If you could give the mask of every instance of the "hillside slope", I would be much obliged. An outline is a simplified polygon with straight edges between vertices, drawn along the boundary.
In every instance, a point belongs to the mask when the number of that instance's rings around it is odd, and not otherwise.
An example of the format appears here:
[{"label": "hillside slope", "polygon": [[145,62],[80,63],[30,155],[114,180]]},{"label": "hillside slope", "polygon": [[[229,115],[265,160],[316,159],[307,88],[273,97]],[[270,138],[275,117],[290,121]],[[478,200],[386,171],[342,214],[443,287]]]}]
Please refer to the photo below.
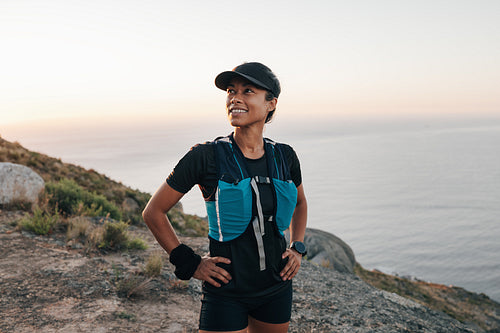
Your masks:
[{"label": "hillside slope", "polygon": [[[0,311],[0,332],[93,332],[108,331],[131,332],[196,332],[200,306],[201,284],[199,280],[180,281],[175,278],[172,265],[166,263],[158,276],[150,277],[144,274],[148,258],[156,253],[162,253],[163,261],[167,263],[167,256],[162,252],[150,233],[143,228],[134,228],[133,232],[144,238],[150,247],[143,251],[107,252],[88,254],[74,246],[68,246],[64,235],[55,233],[48,236],[36,236],[30,233],[16,230],[11,222],[19,213],[0,211]],[[463,324],[441,312],[434,311],[417,303],[372,287],[353,274],[342,273],[304,261],[300,272],[294,280],[294,300],[290,332],[474,332],[474,326]],[[193,247],[196,252],[202,254],[207,252],[208,242],[205,237],[183,238],[182,241]]]},{"label": "hillside slope", "polygon": [[[129,187],[91,169],[86,169],[80,166],[63,162],[58,158],[51,157],[47,155],[29,150],[25,148],[17,142],[10,142],[4,139],[0,135],[0,162],[9,162],[24,165],[32,169],[42,177],[46,183],[60,181],[64,179],[72,180],[87,191],[94,192],[103,196],[118,207],[122,209],[123,216],[125,221],[137,225],[144,225],[142,218],[141,213],[152,195]],[[188,214],[184,214],[181,203],[179,203],[168,214],[171,221],[176,229],[181,235],[192,236],[206,235],[208,229],[208,224],[204,219]],[[127,199],[131,199],[137,204],[137,208],[133,211],[129,211],[124,208]]]}]

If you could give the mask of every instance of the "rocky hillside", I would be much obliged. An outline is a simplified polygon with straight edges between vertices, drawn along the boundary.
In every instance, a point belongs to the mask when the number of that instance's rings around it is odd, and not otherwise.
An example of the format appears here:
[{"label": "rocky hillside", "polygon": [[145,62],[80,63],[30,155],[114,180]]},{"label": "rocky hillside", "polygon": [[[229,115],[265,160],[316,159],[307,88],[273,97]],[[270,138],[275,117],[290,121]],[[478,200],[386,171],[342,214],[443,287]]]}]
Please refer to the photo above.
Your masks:
[{"label": "rocky hillside", "polygon": [[[188,283],[175,279],[171,265],[166,264],[156,276],[149,276],[147,266],[151,257],[160,254],[163,262],[168,262],[147,230],[135,227],[131,232],[142,237],[150,245],[148,249],[122,252],[106,251],[98,253],[86,253],[83,246],[74,243],[69,246],[64,234],[54,233],[47,236],[37,236],[29,232],[17,230],[14,221],[23,215],[17,212],[1,211],[0,216],[0,323],[0,332],[105,332],[109,331],[128,332],[196,332],[200,306],[200,281],[192,280]],[[475,325],[462,323],[441,312],[435,311],[405,298],[374,288],[355,275],[348,273],[343,273],[305,261],[294,282],[294,301],[290,332],[480,332],[480,328]],[[206,253],[208,245],[205,237],[181,238],[199,253]]]},{"label": "rocky hillside", "polygon": [[[0,332],[27,332],[40,331],[63,332],[117,330],[121,332],[185,332],[196,331],[199,307],[200,285],[198,281],[183,282],[176,279],[166,257],[140,219],[140,212],[149,198],[149,194],[133,190],[98,173],[29,150],[0,138],[0,162],[11,162],[28,166],[40,174],[48,185],[68,178],[89,192],[101,194],[125,211],[124,202],[131,198],[137,205],[129,216],[129,234],[144,240],[147,245],[145,250],[119,250],[108,247],[90,247],[91,233],[82,232],[76,236],[70,227],[85,225],[85,230],[97,230],[107,223],[109,218],[94,216],[61,216],[60,222],[47,235],[39,236],[20,227],[26,213],[18,209],[30,209],[16,204],[0,208]],[[409,280],[376,272],[367,271],[355,263],[354,255],[348,245],[332,235],[319,231],[310,230],[306,240],[310,246],[312,262],[304,261],[302,269],[294,281],[294,308],[290,332],[465,332],[500,331],[500,305],[482,294],[471,293],[459,288]],[[206,221],[183,212],[180,206],[168,214],[180,235],[192,236],[206,233]],[[207,252],[207,241],[205,237],[182,238],[201,254]],[[152,273],[151,262],[159,258],[159,263],[165,263]]]},{"label": "rocky hillside", "polygon": [[[25,148],[17,142],[10,142],[4,139],[0,135],[0,162],[7,162],[14,163],[26,166],[32,169],[42,177],[46,184],[57,184],[57,182],[68,180],[74,182],[83,189],[91,193],[96,193],[103,196],[117,207],[123,220],[135,225],[144,225],[141,214],[151,195],[129,187],[115,181],[104,175],[99,173],[92,169],[87,169],[73,164],[61,162],[61,159],[55,158],[36,152],[31,151]],[[191,236],[203,234],[208,232],[208,225],[206,221],[196,216],[185,214],[182,209],[182,205],[179,204],[169,212],[169,216],[176,229],[180,234]],[[22,203],[16,203],[13,208],[20,208],[25,209],[30,207],[23,207]]]}]

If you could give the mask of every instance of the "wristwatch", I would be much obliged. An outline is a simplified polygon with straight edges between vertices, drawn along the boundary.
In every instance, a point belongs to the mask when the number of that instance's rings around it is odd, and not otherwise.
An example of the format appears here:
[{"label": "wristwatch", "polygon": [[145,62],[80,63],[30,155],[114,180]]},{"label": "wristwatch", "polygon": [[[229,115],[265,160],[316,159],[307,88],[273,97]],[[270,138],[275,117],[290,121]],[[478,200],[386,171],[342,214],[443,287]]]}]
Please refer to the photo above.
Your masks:
[{"label": "wristwatch", "polygon": [[294,241],[293,243],[292,241],[290,248],[295,250],[297,252],[303,256],[305,256],[307,253],[306,247],[304,243],[299,241]]}]

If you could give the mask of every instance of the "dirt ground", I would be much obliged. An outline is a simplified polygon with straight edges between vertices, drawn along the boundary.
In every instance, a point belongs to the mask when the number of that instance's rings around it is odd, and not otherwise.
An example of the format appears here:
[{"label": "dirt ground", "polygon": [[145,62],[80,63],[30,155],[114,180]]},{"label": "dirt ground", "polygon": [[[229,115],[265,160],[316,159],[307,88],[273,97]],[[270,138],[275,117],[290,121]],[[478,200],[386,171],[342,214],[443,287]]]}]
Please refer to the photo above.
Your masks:
[{"label": "dirt ground", "polygon": [[[64,235],[36,236],[26,232],[18,232],[12,222],[22,217],[21,213],[0,211],[0,332],[106,332],[110,331],[129,332],[187,332],[196,331],[200,304],[199,286],[186,284],[175,279],[167,262],[160,277],[149,279],[142,274],[145,261],[150,254],[160,250],[147,230],[135,230],[152,245],[148,250],[85,255],[83,249],[73,249],[65,244]],[[129,298],[117,292],[118,286],[129,280],[143,282]],[[197,246],[201,251],[206,241],[201,238]],[[197,284],[196,280],[189,284]]]},{"label": "dirt ground", "polygon": [[[150,245],[147,250],[117,252],[89,251],[83,244],[67,241],[65,233],[57,232],[47,236],[38,236],[18,229],[15,222],[23,217],[23,212],[0,211],[0,333],[16,332],[197,332],[201,293],[201,284],[199,280],[180,281],[174,275],[166,254],[159,246],[146,228],[131,227],[131,233],[144,239]],[[289,332],[295,333],[318,332],[482,332],[476,325],[467,326],[442,313],[431,310],[415,302],[372,287],[353,274],[341,273],[303,260],[301,270],[294,280],[294,298]],[[143,272],[149,255],[162,254],[164,265],[159,276],[149,279]],[[208,253],[208,243],[205,237],[180,238],[200,254]]]}]

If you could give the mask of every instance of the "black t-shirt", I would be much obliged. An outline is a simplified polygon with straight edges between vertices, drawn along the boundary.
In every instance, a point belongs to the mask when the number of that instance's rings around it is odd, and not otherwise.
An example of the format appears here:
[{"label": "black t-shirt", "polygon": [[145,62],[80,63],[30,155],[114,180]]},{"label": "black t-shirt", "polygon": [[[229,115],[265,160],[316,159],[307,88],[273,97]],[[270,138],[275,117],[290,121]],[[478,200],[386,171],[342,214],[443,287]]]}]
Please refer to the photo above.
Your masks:
[{"label": "black t-shirt", "polygon": [[[167,183],[174,189],[182,193],[187,193],[194,185],[198,184],[202,192],[204,198],[207,199],[214,194],[218,181],[216,172],[215,153],[212,144],[208,143],[194,145],[190,150],[178,163],[167,179]],[[294,183],[297,187],[302,183],[300,164],[296,154],[292,147],[283,143],[282,146],[283,153],[290,170],[290,174]],[[272,215],[274,204],[274,199],[271,186],[267,184],[258,184],[261,197],[262,208],[265,215]],[[268,176],[266,156],[264,155],[258,159],[253,159],[245,158],[248,171],[251,176]]]},{"label": "black t-shirt", "polygon": [[[289,285],[291,281],[282,282],[279,273],[286,263],[288,259],[282,259],[281,254],[286,250],[286,241],[282,236],[276,237],[277,228],[271,223],[265,223],[266,232],[263,238],[268,268],[260,272],[257,244],[251,223],[243,234],[236,239],[228,242],[219,242],[209,237],[210,241],[210,254],[231,259],[231,264],[216,264],[229,272],[233,278],[228,284],[218,288],[213,287],[207,283],[202,284],[204,292],[209,292],[221,295],[243,297],[259,297],[263,295],[271,295]],[[174,189],[182,193],[187,193],[194,185],[198,184],[205,199],[210,199],[215,193],[218,183],[215,159],[215,152],[211,142],[195,145],[178,163],[167,179],[167,183]],[[290,171],[290,176],[295,185],[299,186],[302,182],[300,164],[296,154],[290,146],[282,144],[281,150]],[[275,200],[271,184],[258,184],[259,192],[264,215],[272,215],[274,211]],[[250,176],[268,176],[268,170],[265,153],[260,159],[245,159],[246,168]],[[255,194],[253,194],[253,215],[256,216]]]}]

